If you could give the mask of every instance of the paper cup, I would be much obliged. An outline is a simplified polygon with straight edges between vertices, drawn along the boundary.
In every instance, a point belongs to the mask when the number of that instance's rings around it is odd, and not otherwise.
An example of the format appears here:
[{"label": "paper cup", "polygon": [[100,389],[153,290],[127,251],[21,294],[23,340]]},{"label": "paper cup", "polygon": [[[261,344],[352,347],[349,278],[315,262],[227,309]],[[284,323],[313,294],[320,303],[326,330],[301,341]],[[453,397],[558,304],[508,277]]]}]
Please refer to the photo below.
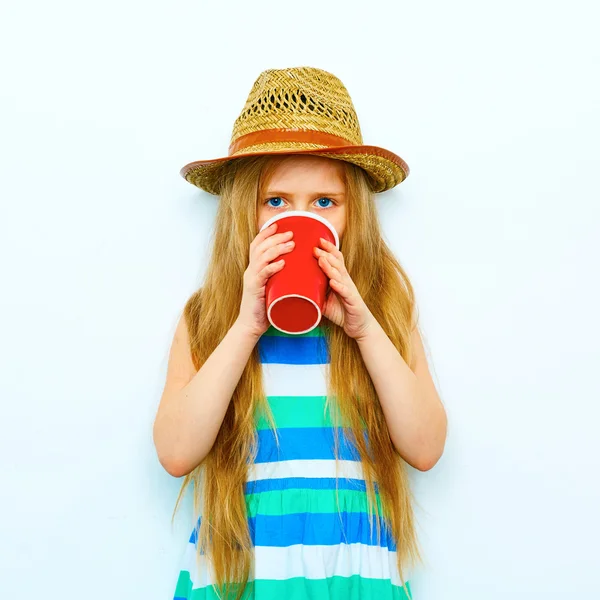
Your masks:
[{"label": "paper cup", "polygon": [[279,331],[290,334],[300,334],[309,332],[320,323],[329,283],[329,279],[318,264],[318,260],[313,251],[313,247],[321,247],[320,237],[332,242],[339,250],[339,238],[335,229],[325,218],[308,211],[286,211],[271,218],[261,227],[260,232],[276,221],[277,225],[276,235],[292,229],[295,245],[292,251],[279,256],[276,260],[285,259],[284,267],[269,278],[266,285],[266,309],[269,322]]}]

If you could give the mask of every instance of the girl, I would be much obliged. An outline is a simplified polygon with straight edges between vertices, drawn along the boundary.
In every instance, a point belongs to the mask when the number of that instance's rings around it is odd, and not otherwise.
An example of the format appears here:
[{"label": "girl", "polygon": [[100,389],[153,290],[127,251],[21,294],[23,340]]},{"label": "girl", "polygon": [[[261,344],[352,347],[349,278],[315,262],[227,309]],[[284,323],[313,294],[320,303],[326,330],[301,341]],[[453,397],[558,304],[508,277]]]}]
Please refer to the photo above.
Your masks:
[{"label": "girl", "polygon": [[[164,390],[155,419],[153,435],[159,461],[171,475],[184,478],[175,511],[188,484],[193,483],[195,523],[176,585],[174,599],[251,598],[258,600],[410,599],[407,567],[419,557],[406,464],[423,471],[435,466],[444,449],[447,417],[430,374],[417,324],[413,289],[402,268],[383,240],[372,194],[392,188],[408,176],[408,165],[398,156],[380,147],[364,145],[352,102],[340,79],[320,69],[304,67],[263,71],[254,84],[244,108],[235,123],[228,157],[186,164],[181,174],[197,187],[220,196],[212,253],[203,285],[187,302],[172,343]],[[293,233],[277,233],[277,223],[259,233],[268,218],[288,210],[311,211],[327,219],[339,234],[340,250],[323,240],[313,253],[330,284],[321,324],[306,334],[288,336],[271,326],[265,314],[265,284],[272,275],[285,267],[285,254],[294,251]]]}]

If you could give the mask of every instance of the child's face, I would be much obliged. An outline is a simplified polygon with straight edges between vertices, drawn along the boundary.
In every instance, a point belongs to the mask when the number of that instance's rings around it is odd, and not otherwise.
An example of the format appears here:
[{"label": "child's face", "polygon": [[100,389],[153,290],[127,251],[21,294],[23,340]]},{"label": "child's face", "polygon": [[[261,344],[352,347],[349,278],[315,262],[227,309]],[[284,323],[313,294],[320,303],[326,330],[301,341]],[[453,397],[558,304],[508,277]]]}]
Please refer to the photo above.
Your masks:
[{"label": "child's face", "polygon": [[343,178],[343,166],[339,160],[307,155],[295,155],[276,165],[265,188],[265,192],[259,199],[257,211],[258,215],[258,230],[270,218],[285,211],[296,210],[310,211],[327,219],[336,230],[341,241],[345,227],[347,202],[345,185]]}]

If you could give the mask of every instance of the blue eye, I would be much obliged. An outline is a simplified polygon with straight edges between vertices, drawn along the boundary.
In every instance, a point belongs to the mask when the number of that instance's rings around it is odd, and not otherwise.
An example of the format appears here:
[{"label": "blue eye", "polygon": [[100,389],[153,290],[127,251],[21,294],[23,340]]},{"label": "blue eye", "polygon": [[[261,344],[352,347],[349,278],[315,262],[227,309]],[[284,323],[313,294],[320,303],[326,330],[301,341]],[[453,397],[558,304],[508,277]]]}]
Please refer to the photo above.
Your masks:
[{"label": "blue eye", "polygon": [[[273,197],[266,200],[265,204],[266,204],[271,208],[278,208],[282,206],[283,201],[281,197]],[[317,200],[320,208],[328,208],[334,203],[330,198],[326,197],[322,197]]]},{"label": "blue eye", "polygon": [[[277,201],[281,201],[281,198],[279,197],[274,197],[267,200],[267,203],[271,202],[273,200]],[[270,205],[272,207],[278,207],[282,205],[278,204],[276,206]]]},{"label": "blue eye", "polygon": [[[324,197],[322,197],[318,199],[318,201],[320,204],[322,200],[325,200],[327,202],[333,202],[330,198]],[[323,208],[325,208],[329,207],[329,205],[325,206],[322,204],[319,205]]]}]

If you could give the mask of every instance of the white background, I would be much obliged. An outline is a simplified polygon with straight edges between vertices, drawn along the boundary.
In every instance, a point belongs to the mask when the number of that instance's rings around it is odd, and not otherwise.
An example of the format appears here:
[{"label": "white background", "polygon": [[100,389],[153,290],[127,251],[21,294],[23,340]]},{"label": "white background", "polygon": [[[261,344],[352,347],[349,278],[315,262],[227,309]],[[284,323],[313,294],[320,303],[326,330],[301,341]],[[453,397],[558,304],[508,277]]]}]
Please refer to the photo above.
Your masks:
[{"label": "white background", "polygon": [[450,419],[446,454],[430,473],[413,472],[425,560],[413,581],[415,600],[598,598],[600,474],[598,354],[600,150],[598,9],[593,1],[417,2],[141,2],[109,0],[98,2],[3,2],[0,11],[0,246],[1,266],[0,325],[1,397],[0,598],[164,600],[172,598],[180,558],[191,528],[189,495],[171,528],[170,519],[180,482],[166,473],[157,461],[150,435],[174,327],[186,299],[202,282],[217,200],[182,180],[178,170],[189,161],[226,155],[232,126],[256,77],[264,69],[308,65],[327,69],[344,82],[354,100],[366,142],[389,148],[407,160],[412,173],[399,187],[376,198],[386,237],[414,281],[433,370]]}]

